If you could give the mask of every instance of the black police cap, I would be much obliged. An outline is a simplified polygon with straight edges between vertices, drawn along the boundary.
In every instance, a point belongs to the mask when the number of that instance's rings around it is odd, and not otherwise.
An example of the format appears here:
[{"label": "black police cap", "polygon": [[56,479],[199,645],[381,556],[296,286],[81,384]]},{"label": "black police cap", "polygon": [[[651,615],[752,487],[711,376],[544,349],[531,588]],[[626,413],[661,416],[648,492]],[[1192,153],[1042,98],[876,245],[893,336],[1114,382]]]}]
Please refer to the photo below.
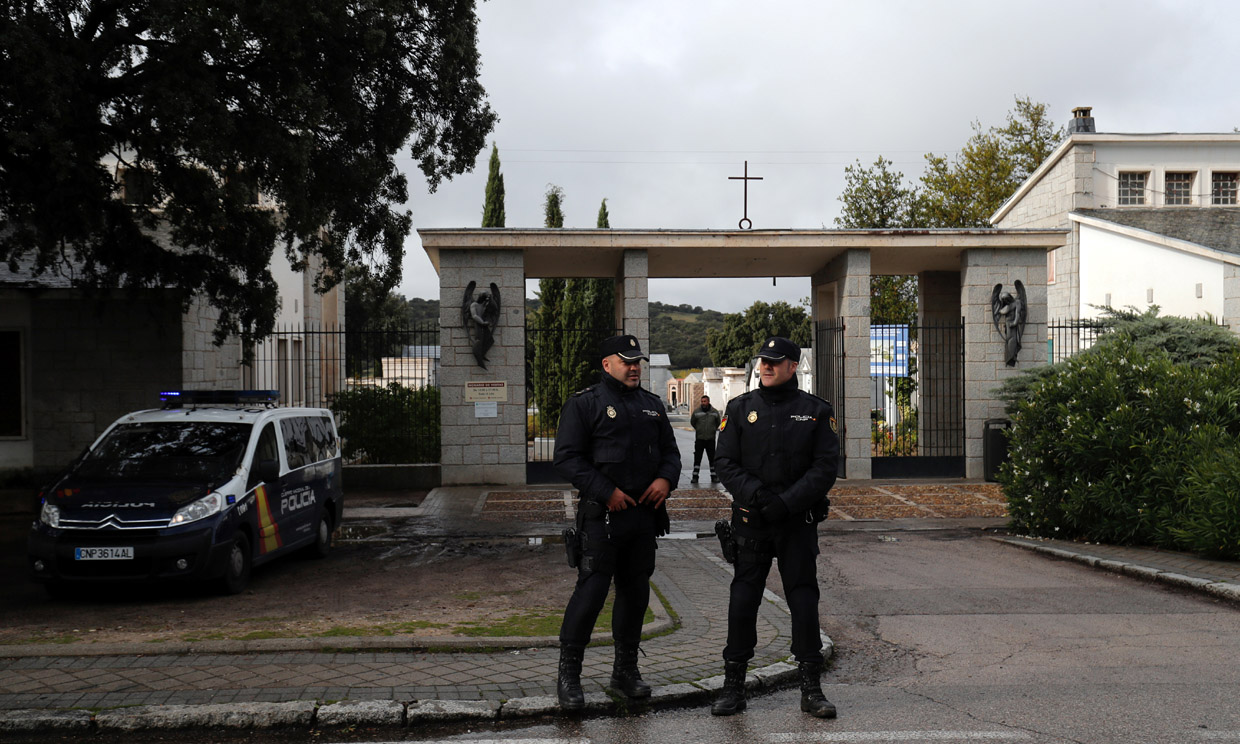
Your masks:
[{"label": "black police cap", "polygon": [[626,361],[631,361],[648,358],[642,351],[636,337],[629,335],[621,335],[608,338],[601,343],[599,349],[600,359],[616,354]]},{"label": "black police cap", "polygon": [[799,362],[801,354],[799,346],[786,338],[778,337],[769,337],[763,344],[756,356],[773,361],[782,361],[787,358],[795,362]]}]

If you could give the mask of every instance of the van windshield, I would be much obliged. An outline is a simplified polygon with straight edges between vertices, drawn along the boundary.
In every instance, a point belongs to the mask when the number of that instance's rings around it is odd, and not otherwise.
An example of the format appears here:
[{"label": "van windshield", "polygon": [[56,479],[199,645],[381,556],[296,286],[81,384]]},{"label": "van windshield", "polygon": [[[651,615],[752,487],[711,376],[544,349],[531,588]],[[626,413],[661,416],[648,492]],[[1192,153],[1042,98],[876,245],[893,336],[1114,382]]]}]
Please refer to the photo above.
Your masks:
[{"label": "van windshield", "polygon": [[207,484],[213,487],[231,478],[240,465],[252,430],[252,424],[189,421],[123,424],[114,428],[100,444],[86,455],[74,470],[74,475],[80,479],[190,482]]}]

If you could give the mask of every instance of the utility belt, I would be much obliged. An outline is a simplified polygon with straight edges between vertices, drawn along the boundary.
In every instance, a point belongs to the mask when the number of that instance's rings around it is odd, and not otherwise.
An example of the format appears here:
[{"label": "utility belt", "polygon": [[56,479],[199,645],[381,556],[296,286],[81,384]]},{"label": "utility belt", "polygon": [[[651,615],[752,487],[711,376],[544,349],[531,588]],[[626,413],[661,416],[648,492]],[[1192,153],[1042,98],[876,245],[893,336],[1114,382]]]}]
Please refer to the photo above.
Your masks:
[{"label": "utility belt", "polygon": [[[742,553],[748,554],[758,558],[775,556],[775,540],[770,537],[759,537],[741,533],[761,530],[767,526],[759,510],[733,503],[732,509],[733,515],[732,520],[720,520],[715,523],[715,532],[719,540],[723,557],[728,563],[735,564]],[[830,501],[825,495],[814,507],[806,511],[803,518],[806,524],[816,524],[827,519]]]}]

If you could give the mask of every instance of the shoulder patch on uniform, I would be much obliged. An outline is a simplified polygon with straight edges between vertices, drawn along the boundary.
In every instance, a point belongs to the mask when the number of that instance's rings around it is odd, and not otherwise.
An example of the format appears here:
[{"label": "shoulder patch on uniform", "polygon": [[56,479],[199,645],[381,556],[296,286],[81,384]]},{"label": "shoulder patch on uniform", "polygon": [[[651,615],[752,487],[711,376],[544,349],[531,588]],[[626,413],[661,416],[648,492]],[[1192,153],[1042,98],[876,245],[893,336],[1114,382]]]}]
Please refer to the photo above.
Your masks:
[{"label": "shoulder patch on uniform", "polygon": [[724,431],[728,421],[728,417],[725,413],[722,418],[720,424],[718,428],[719,431]]}]

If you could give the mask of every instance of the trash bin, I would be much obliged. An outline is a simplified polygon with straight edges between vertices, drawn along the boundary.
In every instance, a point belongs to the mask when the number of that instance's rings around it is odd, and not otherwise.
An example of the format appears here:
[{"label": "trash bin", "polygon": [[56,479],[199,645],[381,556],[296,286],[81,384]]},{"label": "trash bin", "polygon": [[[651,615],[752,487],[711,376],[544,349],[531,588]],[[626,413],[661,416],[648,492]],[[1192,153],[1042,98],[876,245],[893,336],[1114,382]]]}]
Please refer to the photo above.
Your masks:
[{"label": "trash bin", "polygon": [[984,422],[983,447],[983,474],[985,482],[996,482],[999,468],[1008,458],[1008,448],[1007,431],[1011,426],[1011,421],[1007,419],[989,419]]}]

